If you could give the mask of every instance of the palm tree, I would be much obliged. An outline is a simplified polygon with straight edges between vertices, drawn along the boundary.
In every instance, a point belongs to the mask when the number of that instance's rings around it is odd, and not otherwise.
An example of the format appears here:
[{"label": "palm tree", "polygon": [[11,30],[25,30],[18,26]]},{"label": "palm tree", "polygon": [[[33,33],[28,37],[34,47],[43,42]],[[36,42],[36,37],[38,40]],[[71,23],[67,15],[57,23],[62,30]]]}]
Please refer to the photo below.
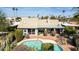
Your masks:
[{"label": "palm tree", "polygon": [[6,44],[5,51],[10,51],[11,47],[11,41],[9,40],[12,40],[12,33],[9,33],[6,37]]},{"label": "palm tree", "polygon": [[7,31],[8,23],[6,19],[6,16],[4,12],[0,11],[0,31]]},{"label": "palm tree", "polygon": [[39,14],[37,14],[37,18],[39,18]]},{"label": "palm tree", "polygon": [[16,17],[16,12],[19,10],[17,8],[13,7],[12,9],[14,12],[14,20]]},{"label": "palm tree", "polygon": [[65,21],[65,15],[64,15],[66,11],[64,10],[62,10],[63,16],[63,21]]},{"label": "palm tree", "polygon": [[66,15],[64,15],[66,11],[64,10],[62,10],[63,16],[64,17]]},{"label": "palm tree", "polygon": [[71,20],[77,21],[79,25],[79,7],[75,7],[72,9],[76,11],[75,12],[73,18]]},{"label": "palm tree", "polygon": [[72,10],[76,11],[76,13],[79,13],[79,7],[73,7]]},{"label": "palm tree", "polygon": [[4,14],[1,10],[0,12],[0,24],[5,22],[6,21],[5,18],[5,12]]}]

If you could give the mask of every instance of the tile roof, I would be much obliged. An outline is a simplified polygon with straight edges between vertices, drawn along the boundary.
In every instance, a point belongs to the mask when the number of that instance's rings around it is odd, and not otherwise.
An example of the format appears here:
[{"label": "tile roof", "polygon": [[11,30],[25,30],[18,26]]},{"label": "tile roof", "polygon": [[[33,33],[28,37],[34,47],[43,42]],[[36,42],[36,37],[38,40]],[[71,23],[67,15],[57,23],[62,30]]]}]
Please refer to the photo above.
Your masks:
[{"label": "tile roof", "polygon": [[54,19],[50,20],[51,19],[44,19],[32,18],[25,18],[27,19],[22,19],[22,20],[18,26],[18,28],[64,28],[61,26],[61,22],[57,21],[59,20]]}]

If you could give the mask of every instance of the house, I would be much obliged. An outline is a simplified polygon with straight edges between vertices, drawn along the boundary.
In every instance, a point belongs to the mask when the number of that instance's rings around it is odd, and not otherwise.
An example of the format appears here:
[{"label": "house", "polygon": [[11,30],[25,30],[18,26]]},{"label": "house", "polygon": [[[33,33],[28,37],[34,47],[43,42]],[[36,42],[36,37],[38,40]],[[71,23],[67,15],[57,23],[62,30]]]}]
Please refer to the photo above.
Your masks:
[{"label": "house", "polygon": [[73,30],[74,28],[79,35],[79,24],[77,22],[79,21],[69,21],[71,22],[66,22],[61,25],[66,26],[73,27]]},{"label": "house", "polygon": [[59,32],[63,30],[63,27],[61,26],[62,22],[60,22],[56,19],[46,19],[32,18],[25,18],[21,20],[20,23],[17,28],[20,29],[24,30],[23,31],[23,35],[30,34],[37,35],[44,32],[44,29],[47,29],[48,33],[51,33],[51,31],[55,31]]}]

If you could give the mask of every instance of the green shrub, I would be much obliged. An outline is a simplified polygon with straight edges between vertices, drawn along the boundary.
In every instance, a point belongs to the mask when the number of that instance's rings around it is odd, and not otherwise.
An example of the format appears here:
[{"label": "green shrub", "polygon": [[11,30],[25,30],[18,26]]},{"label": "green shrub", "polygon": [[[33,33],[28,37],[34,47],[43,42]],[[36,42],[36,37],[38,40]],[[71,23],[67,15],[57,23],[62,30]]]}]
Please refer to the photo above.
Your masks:
[{"label": "green shrub", "polygon": [[18,42],[22,40],[23,38],[23,31],[20,29],[16,29],[15,33],[15,37],[17,41]]},{"label": "green shrub", "polygon": [[14,37],[13,39],[14,35],[14,32],[12,32],[8,33],[8,35],[6,37],[6,46],[4,50],[8,51],[13,49],[15,47],[16,43],[16,41]]},{"label": "green shrub", "polygon": [[16,27],[15,25],[14,27],[8,26],[7,29],[9,31],[15,31]]},{"label": "green shrub", "polygon": [[42,46],[42,50],[45,51],[53,51],[54,49],[54,45],[50,43],[43,43]]},{"label": "green shrub", "polygon": [[28,34],[25,36],[28,40],[30,37],[30,35]]},{"label": "green shrub", "polygon": [[5,49],[6,51],[10,51],[11,49],[11,43],[12,37],[12,33],[9,33],[6,37],[6,45]]},{"label": "green shrub", "polygon": [[7,31],[7,27],[9,26],[4,26],[6,25],[2,26],[4,25],[0,25],[0,31]]},{"label": "green shrub", "polygon": [[67,25],[64,29],[66,34],[70,35],[74,35],[76,32],[75,28],[74,30],[73,27],[68,27]]},{"label": "green shrub", "polygon": [[21,17],[17,17],[16,20],[18,22],[22,20]]}]

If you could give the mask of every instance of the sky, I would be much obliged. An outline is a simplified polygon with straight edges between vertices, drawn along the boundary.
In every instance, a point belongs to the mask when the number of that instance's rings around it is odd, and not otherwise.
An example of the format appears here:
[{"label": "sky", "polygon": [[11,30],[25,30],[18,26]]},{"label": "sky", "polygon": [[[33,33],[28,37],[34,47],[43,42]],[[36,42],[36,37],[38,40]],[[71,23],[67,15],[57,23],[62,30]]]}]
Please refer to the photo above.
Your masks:
[{"label": "sky", "polygon": [[21,17],[32,16],[37,16],[39,13],[39,16],[49,16],[54,15],[55,16],[62,15],[63,16],[62,10],[65,10],[64,16],[69,17],[74,16],[72,15],[76,12],[73,10],[72,11],[72,7],[17,7],[18,10],[15,12],[13,11],[11,7],[0,7],[0,10],[4,12],[6,15],[6,17],[14,17],[14,15],[15,13],[17,17]]}]

